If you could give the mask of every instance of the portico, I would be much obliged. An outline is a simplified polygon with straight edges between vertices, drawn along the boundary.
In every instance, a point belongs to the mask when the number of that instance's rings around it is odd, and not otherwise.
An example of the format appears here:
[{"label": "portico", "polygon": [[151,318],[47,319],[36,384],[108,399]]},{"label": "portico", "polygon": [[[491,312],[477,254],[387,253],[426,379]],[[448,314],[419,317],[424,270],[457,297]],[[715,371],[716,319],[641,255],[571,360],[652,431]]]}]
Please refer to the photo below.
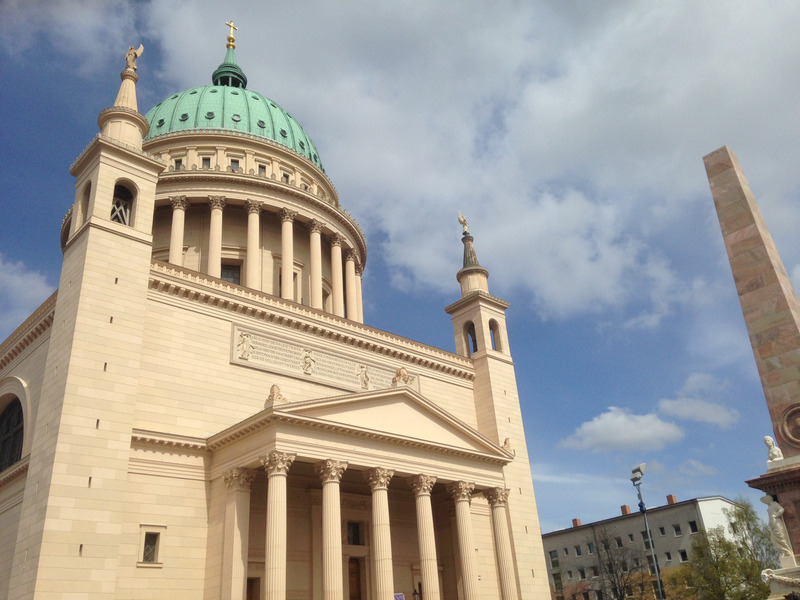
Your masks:
[{"label": "portico", "polygon": [[[212,505],[220,508],[211,514],[211,533],[225,540],[220,562],[221,598],[247,599],[247,578],[268,600],[302,597],[336,600],[348,598],[391,598],[398,591],[421,588],[425,600],[438,599],[454,582],[465,600],[479,597],[473,528],[491,532],[494,560],[501,573],[514,570],[503,501],[491,501],[493,508],[471,511],[473,501],[485,506],[484,497],[506,499],[501,468],[512,459],[507,452],[434,406],[411,389],[396,388],[333,398],[270,406],[257,415],[209,438]],[[393,422],[406,426],[409,415],[416,414],[415,430],[440,430],[441,444],[416,439],[397,431],[372,432],[358,425],[358,412],[367,405],[373,408],[379,403]],[[517,598],[515,585],[503,586],[502,599]],[[326,432],[324,438],[314,434],[322,427]]]}]

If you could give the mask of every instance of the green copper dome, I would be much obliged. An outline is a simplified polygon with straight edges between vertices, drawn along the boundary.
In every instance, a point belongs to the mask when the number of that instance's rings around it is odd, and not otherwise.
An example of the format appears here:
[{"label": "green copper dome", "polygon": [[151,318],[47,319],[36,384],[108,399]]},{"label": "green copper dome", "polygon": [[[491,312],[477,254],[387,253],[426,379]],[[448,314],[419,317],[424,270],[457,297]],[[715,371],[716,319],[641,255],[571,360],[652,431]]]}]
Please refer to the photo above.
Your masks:
[{"label": "green copper dome", "polygon": [[260,94],[246,89],[247,78],[236,63],[232,48],[228,48],[224,61],[215,71],[212,77],[214,85],[194,88],[174,94],[152,108],[145,116],[151,126],[145,141],[163,135],[182,131],[201,130],[234,131],[268,139],[283,145],[301,155],[324,171],[322,164],[314,144],[296,120],[276,103]]}]

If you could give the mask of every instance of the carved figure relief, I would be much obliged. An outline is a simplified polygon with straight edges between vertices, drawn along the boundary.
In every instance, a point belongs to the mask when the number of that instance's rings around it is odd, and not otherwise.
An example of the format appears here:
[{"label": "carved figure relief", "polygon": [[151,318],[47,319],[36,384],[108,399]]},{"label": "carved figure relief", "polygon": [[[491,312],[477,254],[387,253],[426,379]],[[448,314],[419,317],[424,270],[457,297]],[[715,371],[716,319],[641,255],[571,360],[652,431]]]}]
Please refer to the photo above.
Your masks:
[{"label": "carved figure relief", "polygon": [[313,351],[309,349],[304,349],[304,354],[302,360],[302,369],[304,374],[309,375],[313,373],[314,367],[316,361],[313,356]]},{"label": "carved figure relief", "polygon": [[237,346],[237,350],[239,358],[243,360],[249,360],[250,354],[252,349],[251,334],[248,332],[240,332],[238,341]]},{"label": "carved figure relief", "polygon": [[[789,539],[788,533],[783,518],[784,510],[771,495],[765,495],[759,500],[763,503],[767,505],[768,521],[771,542],[781,555],[781,560],[782,566],[794,566],[794,554]],[[791,559],[791,565],[783,565],[786,559]]]},{"label": "carved figure relief", "polygon": [[369,375],[367,371],[367,366],[362,364],[359,367],[358,377],[360,385],[362,389],[369,389]]},{"label": "carved figure relief", "polygon": [[396,387],[399,385],[410,385],[414,378],[408,374],[408,372],[405,367],[399,367],[396,371],[395,375],[392,380],[392,386]]}]

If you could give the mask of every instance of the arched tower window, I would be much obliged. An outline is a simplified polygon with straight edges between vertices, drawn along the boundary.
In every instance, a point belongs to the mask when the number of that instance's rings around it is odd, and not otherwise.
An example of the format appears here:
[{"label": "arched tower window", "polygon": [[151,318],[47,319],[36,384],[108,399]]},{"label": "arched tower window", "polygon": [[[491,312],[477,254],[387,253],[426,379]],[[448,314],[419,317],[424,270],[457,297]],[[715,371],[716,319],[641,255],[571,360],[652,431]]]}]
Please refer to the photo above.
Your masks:
[{"label": "arched tower window", "polygon": [[0,471],[4,470],[20,460],[22,452],[23,438],[23,413],[20,401],[15,397],[5,408],[0,415]]},{"label": "arched tower window", "polygon": [[125,225],[130,225],[133,206],[134,195],[129,188],[121,184],[117,184],[114,189],[114,193],[110,217],[112,221]]},{"label": "arched tower window", "polygon": [[496,320],[492,319],[489,323],[490,332],[491,338],[491,345],[493,350],[499,351],[503,352],[502,341],[500,334],[499,326]]},{"label": "arched tower window", "polygon": [[83,224],[88,220],[89,200],[91,192],[91,182],[88,182],[84,187],[79,206],[79,213],[76,220],[76,228]]},{"label": "arched tower window", "polygon": [[469,356],[478,351],[477,338],[475,328],[472,322],[466,323],[464,328],[465,344],[466,349]]}]

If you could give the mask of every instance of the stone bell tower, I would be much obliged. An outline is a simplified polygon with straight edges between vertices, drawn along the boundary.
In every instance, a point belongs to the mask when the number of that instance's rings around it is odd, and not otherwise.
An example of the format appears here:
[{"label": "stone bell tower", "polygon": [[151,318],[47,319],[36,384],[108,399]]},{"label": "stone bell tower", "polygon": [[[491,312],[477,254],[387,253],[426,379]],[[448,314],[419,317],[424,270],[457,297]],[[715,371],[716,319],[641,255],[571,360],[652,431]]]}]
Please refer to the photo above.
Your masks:
[{"label": "stone bell tower", "polygon": [[523,422],[514,366],[507,336],[505,312],[510,304],[490,294],[488,284],[489,271],[479,264],[466,218],[458,216],[463,228],[462,242],[464,247],[463,266],[456,276],[461,286],[461,298],[444,309],[451,315],[455,334],[456,353],[472,359],[475,370],[474,393],[478,431],[514,455],[514,460],[504,468],[505,483],[508,490],[507,508],[520,590],[519,598],[541,598],[549,596],[549,587]]},{"label": "stone bell tower", "polygon": [[800,427],[800,303],[736,155],[725,146],[703,157],[736,287],[773,427],[774,436],[782,453],[782,458],[769,458],[766,474],[746,482],[751,486],[777,498],[784,511],[784,518],[795,553],[800,551]]},{"label": "stone bell tower", "polygon": [[[128,463],[152,248],[151,233],[156,181],[166,164],[142,151],[142,140],[148,130],[148,121],[136,110],[136,61],[143,49],[129,48],[115,105],[99,113],[100,132],[72,165],[71,172],[76,178],[75,200],[62,231],[64,257],[46,364],[46,374],[33,434],[37,452],[31,456],[17,538],[9,592],[12,598],[48,597],[74,590],[91,597],[114,597],[118,557],[105,549],[120,546],[126,492]],[[79,589],[65,590],[63,573],[70,572],[73,587],[79,581]]]}]

